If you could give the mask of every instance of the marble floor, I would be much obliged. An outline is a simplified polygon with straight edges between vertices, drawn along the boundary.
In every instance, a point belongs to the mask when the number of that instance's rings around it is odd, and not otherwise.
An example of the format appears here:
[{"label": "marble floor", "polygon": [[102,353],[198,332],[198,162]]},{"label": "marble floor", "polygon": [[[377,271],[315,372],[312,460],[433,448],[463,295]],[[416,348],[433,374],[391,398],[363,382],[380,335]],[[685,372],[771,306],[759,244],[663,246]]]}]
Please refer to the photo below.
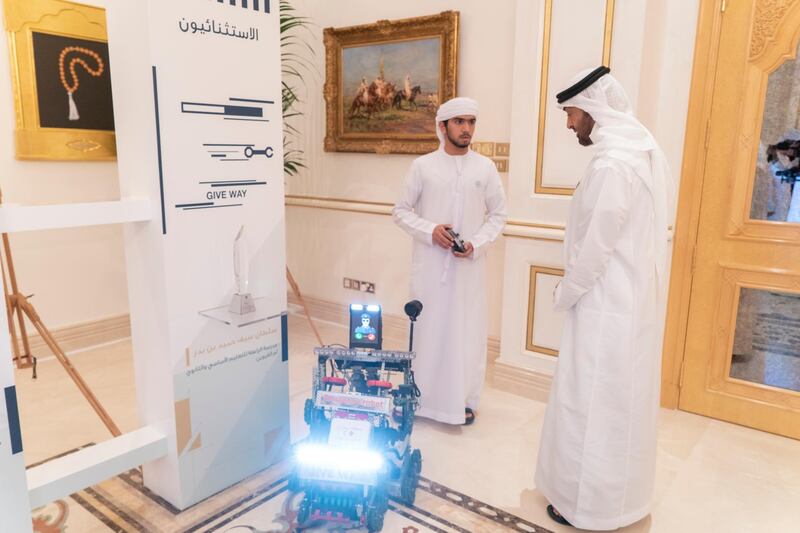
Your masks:
[{"label": "marble floor", "polygon": [[[706,532],[792,532],[800,529],[800,442],[679,411],[661,410],[656,495],[652,515],[620,531],[671,533]],[[451,427],[421,420],[415,425],[414,444],[424,452],[424,477],[555,532],[571,530],[550,521],[545,512],[545,501],[532,482],[544,404],[496,389],[487,382],[475,425],[467,427]],[[29,371],[17,371],[16,378],[26,461],[29,465],[93,442],[101,442],[110,436],[58,363],[53,360],[40,362],[38,379],[32,382]],[[73,354],[72,360],[122,430],[129,431],[138,427],[130,341],[126,340]],[[290,315],[290,385],[293,441],[302,438],[306,432],[301,410],[309,391],[314,337],[303,316]],[[346,328],[333,323],[317,322],[326,343],[346,342]],[[386,346],[401,348],[406,339],[387,339]],[[69,528],[69,533],[81,533],[80,529]]]}]

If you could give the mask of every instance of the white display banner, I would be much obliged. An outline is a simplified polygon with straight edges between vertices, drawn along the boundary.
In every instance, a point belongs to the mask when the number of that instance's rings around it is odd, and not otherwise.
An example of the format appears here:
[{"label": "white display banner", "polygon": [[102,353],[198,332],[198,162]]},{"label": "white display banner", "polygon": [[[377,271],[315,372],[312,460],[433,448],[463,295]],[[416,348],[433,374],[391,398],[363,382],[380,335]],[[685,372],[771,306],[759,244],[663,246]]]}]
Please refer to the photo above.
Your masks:
[{"label": "white display banner", "polygon": [[5,349],[0,351],[0,532],[12,531],[23,533],[32,531],[32,527],[21,432],[16,391],[14,384],[14,373],[10,349],[10,339],[8,331],[7,315],[4,308],[0,310],[0,343]]},{"label": "white display banner", "polygon": [[32,526],[24,460],[22,450],[19,417],[17,409],[15,387],[4,380],[0,397],[0,472],[2,479],[0,486],[0,531],[9,531],[22,532],[31,531]]},{"label": "white display banner", "polygon": [[155,206],[152,222],[126,227],[126,249],[138,398],[142,423],[155,426],[170,436],[170,456],[144,468],[145,485],[182,509],[274,463],[285,455],[289,444],[284,215],[279,23],[277,2],[194,0],[108,0],[107,15],[122,197],[149,197]]}]

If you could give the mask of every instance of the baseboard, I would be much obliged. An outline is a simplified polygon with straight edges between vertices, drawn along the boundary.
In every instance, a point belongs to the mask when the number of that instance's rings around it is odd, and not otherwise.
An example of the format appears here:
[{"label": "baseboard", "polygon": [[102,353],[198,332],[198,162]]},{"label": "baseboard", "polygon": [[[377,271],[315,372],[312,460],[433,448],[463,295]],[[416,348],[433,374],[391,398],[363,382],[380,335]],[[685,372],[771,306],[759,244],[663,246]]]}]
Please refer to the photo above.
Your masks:
[{"label": "baseboard", "polygon": [[[129,314],[123,314],[61,327],[49,330],[62,350],[69,352],[130,337],[131,333]],[[46,357],[53,354],[40,335],[30,333],[35,330],[30,323],[26,321],[26,329],[29,334],[29,345],[33,355],[37,357]]]},{"label": "baseboard", "polygon": [[[303,295],[303,298],[308,307],[312,318],[331,322],[347,326],[349,322],[349,311],[347,305]],[[395,336],[403,336],[408,334],[408,317],[389,314],[382,314],[382,322],[384,331]],[[487,362],[491,365],[500,355],[500,338],[489,336],[487,340]],[[287,297],[290,304],[300,305],[300,301],[293,292],[289,290]]]},{"label": "baseboard", "polygon": [[498,389],[532,399],[544,402],[547,401],[552,381],[552,376],[544,374],[499,361],[495,361],[493,366],[492,379],[493,386]]}]

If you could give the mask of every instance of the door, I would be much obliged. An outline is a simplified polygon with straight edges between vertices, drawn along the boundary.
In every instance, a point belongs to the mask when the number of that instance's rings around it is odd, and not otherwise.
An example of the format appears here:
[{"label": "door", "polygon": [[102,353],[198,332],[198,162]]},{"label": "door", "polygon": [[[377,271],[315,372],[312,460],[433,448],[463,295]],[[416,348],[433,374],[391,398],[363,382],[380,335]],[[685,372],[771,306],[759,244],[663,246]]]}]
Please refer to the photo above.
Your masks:
[{"label": "door", "polygon": [[679,404],[681,409],[791,437],[800,439],[800,180],[800,61],[796,58],[800,30],[800,0],[722,0],[719,21],[710,115],[706,135],[706,154],[694,257]]}]

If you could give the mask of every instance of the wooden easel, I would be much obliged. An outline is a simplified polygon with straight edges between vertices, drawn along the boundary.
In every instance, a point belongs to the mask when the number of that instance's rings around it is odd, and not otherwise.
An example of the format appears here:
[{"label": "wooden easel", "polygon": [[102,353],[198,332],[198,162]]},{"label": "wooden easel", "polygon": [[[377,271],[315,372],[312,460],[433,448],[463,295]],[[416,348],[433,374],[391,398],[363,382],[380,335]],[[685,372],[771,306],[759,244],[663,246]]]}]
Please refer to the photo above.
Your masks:
[{"label": "wooden easel", "polygon": [[[91,390],[43,322],[26,295],[19,292],[15,274],[8,233],[2,233],[3,250],[0,254],[0,268],[2,268],[3,286],[6,302],[9,331],[13,353],[13,361],[18,369],[32,368],[33,379],[36,379],[36,358],[31,354],[29,341],[25,323],[25,316],[29,320],[78,388],[114,437],[118,436],[122,433],[97,398]],[[22,350],[20,350],[19,341],[15,324],[15,314],[19,329],[19,337],[21,338]],[[0,193],[0,203],[2,203],[2,193]]]},{"label": "wooden easel", "polygon": [[[119,428],[83,379],[66,354],[60,347],[52,334],[45,325],[29,300],[30,296],[19,293],[13,262],[8,234],[2,232],[3,250],[0,254],[0,269],[2,269],[3,285],[6,302],[8,323],[13,353],[13,361],[18,369],[32,368],[33,379],[36,379],[37,359],[31,353],[25,321],[26,316],[73,381],[113,436],[121,435]],[[303,307],[306,316],[320,346],[325,345],[311,317],[298,285],[287,267],[286,271],[287,279],[293,291]],[[19,338],[15,322],[15,317],[19,328]],[[2,202],[2,193],[0,193],[0,205]]]},{"label": "wooden easel", "polygon": [[302,296],[298,285],[287,266],[286,271],[287,279],[295,295],[298,299],[304,310],[306,316],[320,346],[325,346],[318,331],[311,317],[306,304]]}]

